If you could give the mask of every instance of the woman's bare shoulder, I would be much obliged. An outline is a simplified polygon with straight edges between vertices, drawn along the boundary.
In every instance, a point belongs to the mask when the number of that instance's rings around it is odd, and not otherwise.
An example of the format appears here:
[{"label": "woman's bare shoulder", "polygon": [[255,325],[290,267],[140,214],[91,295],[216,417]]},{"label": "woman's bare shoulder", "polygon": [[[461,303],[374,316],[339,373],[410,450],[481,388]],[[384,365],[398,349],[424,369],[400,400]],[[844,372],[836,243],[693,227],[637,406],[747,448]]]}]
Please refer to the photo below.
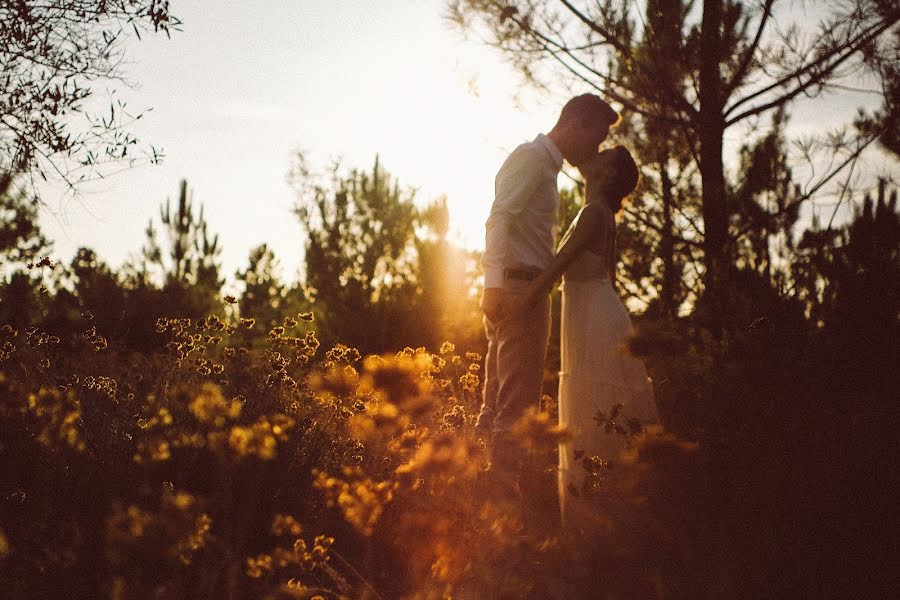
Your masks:
[{"label": "woman's bare shoulder", "polygon": [[585,205],[581,210],[581,215],[582,219],[586,220],[595,225],[599,223],[606,225],[610,223],[614,223],[614,216],[608,206],[603,201],[596,201]]}]

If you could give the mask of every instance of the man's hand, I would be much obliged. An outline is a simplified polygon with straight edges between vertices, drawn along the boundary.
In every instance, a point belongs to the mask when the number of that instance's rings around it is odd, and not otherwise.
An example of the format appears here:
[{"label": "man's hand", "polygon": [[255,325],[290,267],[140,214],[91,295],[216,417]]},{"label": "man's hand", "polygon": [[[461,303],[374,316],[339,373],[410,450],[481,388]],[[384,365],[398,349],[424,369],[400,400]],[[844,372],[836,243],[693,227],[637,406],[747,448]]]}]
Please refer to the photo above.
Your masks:
[{"label": "man's hand", "polygon": [[501,288],[486,288],[483,292],[481,303],[481,308],[486,318],[490,321],[495,322],[500,320],[505,316],[506,310],[506,299],[504,290]]}]

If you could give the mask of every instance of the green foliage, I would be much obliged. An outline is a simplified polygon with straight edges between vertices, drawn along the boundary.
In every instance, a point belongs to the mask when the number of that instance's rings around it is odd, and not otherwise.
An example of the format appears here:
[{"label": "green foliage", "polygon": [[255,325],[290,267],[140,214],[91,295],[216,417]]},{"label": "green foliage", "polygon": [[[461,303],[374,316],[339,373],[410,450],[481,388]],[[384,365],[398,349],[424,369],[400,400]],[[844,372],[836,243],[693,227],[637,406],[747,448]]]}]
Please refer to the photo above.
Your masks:
[{"label": "green foliage", "polygon": [[[92,315],[92,327],[99,336],[134,349],[146,351],[158,350],[160,342],[154,331],[155,319],[164,315],[199,318],[222,306],[219,256],[221,252],[217,236],[210,234],[202,209],[196,210],[187,193],[187,183],[183,181],[177,208],[173,209],[168,202],[161,207],[161,219],[167,238],[161,246],[152,223],[148,227],[148,241],[139,260],[126,265],[117,273],[89,248],[79,248],[69,266],[57,265],[47,258],[31,263],[28,271],[20,270],[9,277],[0,288],[0,312],[6,321],[23,327],[27,323],[51,327],[63,336],[80,331],[78,323],[84,313]],[[30,256],[35,252],[27,248],[44,248],[41,234],[35,227],[16,229],[19,237],[17,255]],[[32,223],[33,215],[28,206],[18,201],[10,206],[15,218],[11,222]],[[30,240],[23,240],[23,235],[31,235]]]},{"label": "green foliage", "polygon": [[302,306],[290,306],[291,292],[280,278],[278,261],[273,251],[264,243],[250,250],[247,268],[236,273],[236,278],[239,283],[243,283],[244,290],[237,303],[240,315],[252,315],[259,325],[262,332],[266,332],[281,324],[283,317],[299,310]]},{"label": "green foliage", "polygon": [[740,183],[733,192],[731,225],[736,247],[736,260],[738,267],[754,269],[772,279],[777,288],[787,290],[788,282],[786,264],[794,250],[794,227],[799,217],[802,193],[799,185],[795,183],[789,163],[784,129],[787,118],[782,110],[774,112],[771,131],[751,145],[744,145],[741,150],[741,164],[738,179]]},{"label": "green foliage", "polygon": [[861,327],[889,335],[896,326],[895,320],[900,306],[898,298],[898,253],[900,249],[900,218],[897,211],[897,190],[889,193],[886,182],[881,181],[876,199],[867,194],[863,199],[861,207],[856,207],[853,221],[840,229],[822,228],[816,220],[812,228],[804,233],[798,245],[797,259],[793,266],[793,275],[798,284],[797,294],[804,303],[807,312],[818,325],[844,326],[850,328]]},{"label": "green foliage", "polygon": [[[36,197],[30,197],[21,185],[17,184],[16,179],[11,173],[0,171],[0,263],[7,267],[11,264],[23,264],[34,261],[41,254],[49,251],[50,245],[41,232],[38,222],[38,212],[39,202]],[[1,271],[0,275],[6,275]]]},{"label": "green foliage", "polygon": [[446,241],[447,218],[445,201],[438,201],[423,209],[416,206],[414,192],[402,189],[381,166],[377,158],[370,173],[353,169],[344,176],[336,165],[327,182],[321,184],[299,155],[291,176],[298,195],[296,214],[306,235],[304,284],[314,307],[325,343],[342,341],[371,353],[405,347],[439,343],[445,327],[461,322],[459,316],[462,311],[473,308],[472,256],[455,249]]},{"label": "green foliage", "polygon": [[166,238],[161,246],[152,221],[148,224],[146,232],[147,241],[142,251],[139,265],[127,268],[127,283],[132,289],[148,294],[158,290],[167,306],[167,310],[160,312],[177,316],[198,317],[218,309],[221,304],[219,293],[224,281],[220,275],[220,258],[221,250],[217,235],[210,235],[202,204],[197,210],[188,191],[187,182],[183,180],[180,185],[178,200],[174,210],[169,200],[160,208],[160,221]]},{"label": "green foliage", "polygon": [[327,188],[312,182],[300,157],[295,182],[300,196],[296,212],[307,239],[305,246],[305,283],[312,299],[316,304],[326,340],[344,339],[356,346],[384,349],[394,336],[396,325],[405,322],[415,291],[412,271],[414,258],[411,253],[416,224],[416,210],[411,192],[401,190],[382,169],[377,159],[371,173],[354,170],[344,178],[334,169]]}]

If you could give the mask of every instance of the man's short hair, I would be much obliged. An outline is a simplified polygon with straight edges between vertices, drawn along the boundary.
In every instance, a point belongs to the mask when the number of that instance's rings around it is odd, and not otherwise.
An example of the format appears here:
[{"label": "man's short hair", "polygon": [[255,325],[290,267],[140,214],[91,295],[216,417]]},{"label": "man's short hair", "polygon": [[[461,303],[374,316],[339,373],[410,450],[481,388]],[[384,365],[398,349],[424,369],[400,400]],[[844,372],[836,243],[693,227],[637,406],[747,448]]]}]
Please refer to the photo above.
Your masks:
[{"label": "man's short hair", "polygon": [[621,117],[608,103],[595,94],[582,94],[569,100],[562,109],[559,121],[564,122],[575,119],[585,123],[597,124],[601,126],[613,127],[620,122]]}]

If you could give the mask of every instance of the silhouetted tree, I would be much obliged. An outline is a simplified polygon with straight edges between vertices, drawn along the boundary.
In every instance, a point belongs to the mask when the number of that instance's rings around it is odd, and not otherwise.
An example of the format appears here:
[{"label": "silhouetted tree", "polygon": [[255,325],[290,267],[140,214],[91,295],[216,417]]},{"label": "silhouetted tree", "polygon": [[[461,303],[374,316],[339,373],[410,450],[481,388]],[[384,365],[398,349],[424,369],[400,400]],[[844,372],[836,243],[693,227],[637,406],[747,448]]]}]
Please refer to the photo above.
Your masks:
[{"label": "silhouetted tree", "polygon": [[24,328],[41,322],[44,314],[42,298],[42,285],[41,278],[24,269],[19,269],[5,277],[0,288],[0,323],[9,324],[18,330],[24,330]]},{"label": "silhouetted tree", "polygon": [[17,183],[10,172],[0,172],[0,323],[10,323],[18,328],[38,321],[43,315],[44,278],[43,268],[33,268],[36,264],[45,263],[52,246],[41,231],[38,220],[38,200]]},{"label": "silhouetted tree", "polygon": [[779,110],[774,113],[771,131],[751,145],[744,145],[741,150],[741,163],[738,178],[739,184],[732,194],[734,200],[731,204],[731,236],[736,246],[736,258],[739,267],[754,269],[771,281],[778,291],[785,292],[789,284],[786,275],[787,263],[794,247],[793,230],[799,216],[800,204],[794,200],[803,193],[793,179],[792,169],[789,167],[784,129],[786,118],[783,111]]},{"label": "silhouetted tree", "polygon": [[122,269],[122,283],[127,291],[127,307],[125,320],[129,328],[122,341],[138,349],[147,350],[159,348],[162,340],[154,331],[156,319],[161,316],[198,318],[219,312],[223,305],[220,293],[222,285],[220,257],[221,251],[217,235],[210,235],[202,206],[198,210],[189,194],[186,181],[181,181],[178,200],[175,206],[168,200],[160,207],[160,219],[165,237],[161,244],[152,220],[147,224],[145,245],[138,256],[128,261]]},{"label": "silhouetted tree", "polygon": [[[120,281],[120,276],[91,249],[82,247],[78,249],[70,264],[70,269],[73,282],[72,293],[76,302],[73,308],[77,311],[70,316],[74,318],[83,314],[90,316],[91,325],[96,327],[99,334],[112,340],[117,340],[133,325],[127,321],[127,293]],[[63,290],[57,290],[57,295],[63,294]]]},{"label": "silhouetted tree", "polygon": [[876,336],[889,335],[896,329],[896,320],[900,310],[900,218],[897,211],[897,190],[889,193],[886,181],[881,181],[876,199],[866,194],[861,206],[856,208],[851,222],[840,228],[822,227],[817,218],[810,229],[805,231],[798,245],[798,251],[791,270],[800,296],[811,318],[820,325],[858,329],[861,337],[867,331]]},{"label": "silhouetted tree", "polygon": [[285,317],[297,318],[297,312],[305,312],[310,308],[299,285],[290,286],[281,279],[279,262],[271,248],[266,244],[262,244],[250,250],[247,268],[236,272],[237,282],[243,285],[243,292],[238,299],[238,308],[241,316],[255,319],[257,325],[252,331],[259,336],[265,336],[272,328],[283,324]]},{"label": "silhouetted tree", "polygon": [[449,217],[445,200],[440,199],[422,208],[416,205],[414,191],[402,189],[382,167],[377,157],[371,172],[352,170],[346,176],[335,166],[324,184],[310,171],[301,154],[290,175],[298,195],[296,213],[306,236],[304,286],[316,313],[317,329],[326,345],[337,342],[354,345],[364,352],[379,352],[423,345],[433,346],[450,337],[463,344],[481,343],[480,317],[475,300],[476,259],[474,254],[456,247],[447,240]]},{"label": "silhouetted tree", "polygon": [[693,3],[673,0],[651,0],[644,11],[645,26],[629,60],[617,62],[619,77],[652,107],[652,114],[625,112],[622,125],[615,132],[615,138],[633,148],[642,166],[642,184],[623,214],[623,258],[628,268],[628,279],[623,282],[631,286],[649,301],[649,312],[674,317],[687,296],[685,265],[695,260],[693,249],[703,241],[693,223],[702,220],[698,173],[693,163],[691,142],[677,122],[677,114],[665,99],[673,92],[685,95],[692,66],[688,61],[673,58],[684,54],[684,30]]},{"label": "silhouetted tree", "polygon": [[383,169],[377,158],[370,173],[354,170],[344,177],[336,165],[327,184],[319,184],[307,168],[302,156],[298,156],[291,177],[298,194],[296,214],[306,235],[304,284],[315,308],[317,323],[326,343],[340,342],[353,345],[365,351],[375,352],[417,343],[419,326],[412,327],[410,319],[416,294],[414,240],[417,218],[413,191],[401,189]]},{"label": "silhouetted tree", "polygon": [[858,330],[864,329],[879,338],[883,344],[872,343],[876,346],[883,346],[884,342],[896,344],[896,333],[900,308],[900,214],[897,210],[897,190],[888,193],[886,181],[881,180],[876,199],[867,194],[847,229],[836,266],[838,270],[836,295],[835,318],[836,323]]},{"label": "silhouetted tree", "polygon": [[22,264],[34,261],[39,255],[49,253],[50,244],[40,230],[38,219],[38,198],[29,195],[21,185],[18,186],[12,173],[0,171],[0,265],[7,268],[15,263]]},{"label": "silhouetted tree", "polygon": [[170,316],[201,316],[220,308],[219,292],[224,282],[220,276],[220,259],[221,249],[217,235],[210,235],[202,204],[198,210],[189,193],[186,180],[181,181],[177,204],[174,209],[169,200],[160,208],[160,219],[165,236],[164,246],[160,245],[153,222],[148,223],[146,234],[147,240],[137,266],[131,268],[132,278],[137,287],[151,288],[159,285],[170,311]]}]

